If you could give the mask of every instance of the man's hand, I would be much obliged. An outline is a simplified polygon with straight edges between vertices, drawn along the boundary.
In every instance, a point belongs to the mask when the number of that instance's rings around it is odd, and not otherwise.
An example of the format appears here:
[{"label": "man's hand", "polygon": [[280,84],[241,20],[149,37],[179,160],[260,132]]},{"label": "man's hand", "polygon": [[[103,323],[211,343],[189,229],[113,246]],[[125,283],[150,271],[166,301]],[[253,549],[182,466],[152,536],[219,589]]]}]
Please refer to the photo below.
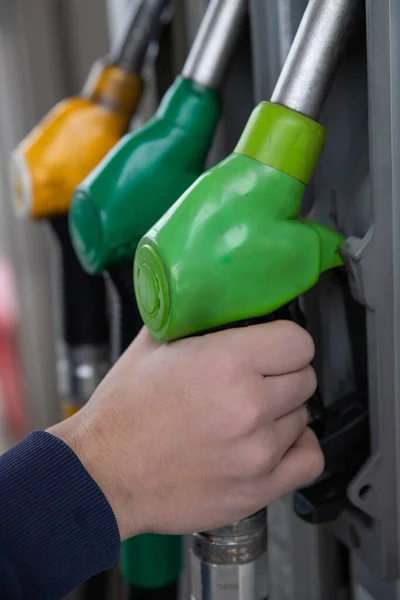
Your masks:
[{"label": "man's hand", "polygon": [[48,430],[70,445],[107,497],[115,513],[122,539],[146,532],[179,534],[211,529],[245,518],[290,491],[311,482],[323,470],[323,457],[316,437],[307,427],[307,413],[304,403],[316,390],[316,377],[310,364],[314,353],[313,342],[308,333],[293,323],[283,321],[220,332],[161,345],[153,341],[144,329],[99,386],[89,403],[78,414]]}]

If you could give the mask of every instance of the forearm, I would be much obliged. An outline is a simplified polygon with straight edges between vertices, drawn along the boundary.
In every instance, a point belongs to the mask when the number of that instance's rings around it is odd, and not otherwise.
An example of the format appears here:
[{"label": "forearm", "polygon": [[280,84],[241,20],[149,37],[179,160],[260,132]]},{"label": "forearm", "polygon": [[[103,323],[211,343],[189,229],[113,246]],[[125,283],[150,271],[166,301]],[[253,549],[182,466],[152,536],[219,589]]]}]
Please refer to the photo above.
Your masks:
[{"label": "forearm", "polygon": [[40,598],[59,599],[96,573],[111,567],[118,558],[120,541],[117,523],[106,497],[85,469],[75,453],[61,440],[45,432],[35,432],[0,458],[0,570],[1,598],[36,600]]}]

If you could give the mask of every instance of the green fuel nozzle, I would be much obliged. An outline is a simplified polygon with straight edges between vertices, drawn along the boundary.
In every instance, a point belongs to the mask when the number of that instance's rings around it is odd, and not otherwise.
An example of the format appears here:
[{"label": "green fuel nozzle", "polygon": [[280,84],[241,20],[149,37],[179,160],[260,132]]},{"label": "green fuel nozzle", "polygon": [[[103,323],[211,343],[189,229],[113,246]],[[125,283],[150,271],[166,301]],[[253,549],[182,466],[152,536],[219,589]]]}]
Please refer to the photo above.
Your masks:
[{"label": "green fuel nozzle", "polygon": [[169,90],[152,120],[134,133],[126,135],[121,141],[79,187],[75,193],[70,213],[70,232],[76,252],[84,269],[91,274],[102,272],[119,263],[132,262],[137,244],[141,237],[202,172],[220,114],[220,107],[214,92],[189,80],[179,78]]},{"label": "green fuel nozzle", "polygon": [[142,236],[198,177],[202,172],[220,116],[221,108],[216,90],[222,82],[230,56],[236,44],[246,12],[246,0],[212,0],[208,8],[182,73],[166,94],[153,118],[142,128],[124,137],[121,141],[76,190],[70,214],[70,231],[76,252],[84,268],[90,273],[97,273],[120,264],[132,262],[137,245]]},{"label": "green fuel nozzle", "polygon": [[358,0],[312,0],[308,7],[270,103],[262,103],[254,110],[233,154],[203,175],[150,230],[139,243],[134,264],[134,274],[136,298],[143,320],[154,337],[164,341],[171,340],[272,313],[314,286],[322,272],[343,264],[340,253],[343,237],[337,232],[316,222],[300,217],[303,195],[324,146],[325,130],[317,121],[330,85],[339,57],[359,4]]},{"label": "green fuel nozzle", "polygon": [[136,297],[142,318],[154,337],[163,340],[172,340],[239,321],[268,314],[297,297],[313,286],[323,271],[342,264],[339,251],[343,238],[338,233],[315,222],[299,218],[304,192],[323,147],[325,138],[324,128],[315,121],[288,108],[272,103],[262,103],[254,111],[233,154],[201,177],[141,240],[135,257],[134,272]]}]

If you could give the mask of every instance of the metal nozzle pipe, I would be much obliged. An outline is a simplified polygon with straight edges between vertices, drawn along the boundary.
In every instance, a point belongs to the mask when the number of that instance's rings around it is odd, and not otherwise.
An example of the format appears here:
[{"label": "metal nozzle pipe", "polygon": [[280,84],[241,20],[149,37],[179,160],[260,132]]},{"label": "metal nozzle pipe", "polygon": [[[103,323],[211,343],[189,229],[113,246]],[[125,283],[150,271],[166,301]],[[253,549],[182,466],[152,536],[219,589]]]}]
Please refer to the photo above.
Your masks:
[{"label": "metal nozzle pipe", "polygon": [[353,24],[355,15],[361,4],[361,0],[310,0],[282,71],[272,95],[271,102],[286,106],[315,120],[319,118],[325,100],[330,88],[338,60]]},{"label": "metal nozzle pipe", "polygon": [[267,566],[266,562],[267,540],[266,508],[248,518],[217,530],[196,534],[193,537],[191,568],[192,572],[192,581],[191,600],[266,600],[268,593]]},{"label": "metal nozzle pipe", "polygon": [[219,87],[225,74],[226,69],[237,41],[247,9],[247,0],[211,0],[185,64],[182,73],[183,77],[194,81],[211,89],[215,89]]},{"label": "metal nozzle pipe", "polygon": [[132,72],[140,72],[144,62],[151,41],[158,39],[163,23],[163,17],[166,13],[166,10],[171,3],[170,0],[138,0],[133,4],[131,16],[121,40],[111,52],[109,58],[111,63],[125,70]]}]

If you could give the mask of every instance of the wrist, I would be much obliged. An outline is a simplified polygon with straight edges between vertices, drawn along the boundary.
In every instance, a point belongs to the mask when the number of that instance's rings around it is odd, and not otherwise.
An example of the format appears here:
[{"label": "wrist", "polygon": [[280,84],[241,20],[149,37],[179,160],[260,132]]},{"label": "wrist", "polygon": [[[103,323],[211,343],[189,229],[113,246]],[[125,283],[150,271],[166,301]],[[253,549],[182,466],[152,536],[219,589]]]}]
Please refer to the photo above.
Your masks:
[{"label": "wrist", "polygon": [[128,516],[126,497],[127,493],[124,484],[118,477],[118,462],[113,460],[112,448],[108,447],[107,440],[100,430],[92,433],[90,423],[86,423],[81,411],[70,418],[48,429],[47,432],[60,439],[72,449],[88,473],[100,488],[107,500],[115,516],[122,541],[140,532],[135,530]]}]

